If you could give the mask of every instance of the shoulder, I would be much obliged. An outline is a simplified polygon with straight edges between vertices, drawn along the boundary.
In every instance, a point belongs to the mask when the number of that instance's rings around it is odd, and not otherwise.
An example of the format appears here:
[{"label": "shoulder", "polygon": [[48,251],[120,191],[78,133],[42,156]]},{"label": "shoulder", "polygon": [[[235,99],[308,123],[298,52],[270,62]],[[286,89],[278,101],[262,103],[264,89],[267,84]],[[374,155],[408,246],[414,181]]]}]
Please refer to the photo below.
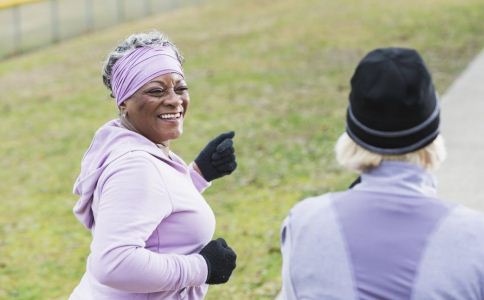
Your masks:
[{"label": "shoulder", "polygon": [[159,165],[159,161],[150,154],[144,151],[130,151],[120,155],[108,165],[104,171],[101,179],[105,180],[114,176],[120,176],[129,177],[136,181],[140,180],[149,182],[156,178],[162,177],[161,176],[158,165]]},{"label": "shoulder", "polygon": [[291,227],[293,231],[302,231],[306,230],[310,227],[317,227],[323,223],[327,226],[326,222],[334,222],[335,218],[332,206],[333,198],[334,194],[330,193],[318,196],[307,198],[297,203],[290,211],[285,221],[285,225]]},{"label": "shoulder", "polygon": [[475,222],[479,223],[484,222],[484,214],[481,212],[467,207],[463,205],[458,205],[457,204],[453,210],[452,209],[451,215],[460,220],[463,221],[465,220],[469,222]]},{"label": "shoulder", "polygon": [[145,167],[152,168],[156,166],[156,158],[152,156],[152,155],[145,151],[138,150],[134,150],[118,155],[116,159],[111,162],[109,167],[113,168],[130,166]]},{"label": "shoulder", "polygon": [[480,212],[466,207],[461,205],[458,205],[450,211],[448,215],[443,221],[441,225],[441,228],[447,231],[463,238],[472,237],[473,240],[478,241],[484,243],[484,214]]},{"label": "shoulder", "polygon": [[464,254],[468,257],[479,257],[479,259],[484,259],[484,215],[477,211],[468,208],[461,205],[457,205],[449,211],[449,213],[443,218],[429,241],[429,247],[437,249],[451,255],[460,256]]},{"label": "shoulder", "polygon": [[294,205],[290,212],[291,215],[298,215],[313,214],[320,211],[330,209],[331,204],[332,200],[332,193],[327,193],[329,194],[325,194],[313,197],[306,198]]},{"label": "shoulder", "polygon": [[[477,231],[482,231],[484,228],[484,215],[483,213],[470,208],[466,207],[462,205],[457,205],[452,209],[451,209],[448,215],[444,221],[453,224],[455,228]],[[482,233],[484,236],[484,231]]]},{"label": "shoulder", "polygon": [[442,219],[437,229],[428,241],[419,266],[419,271],[415,280],[414,295],[413,299],[482,299],[481,288],[484,281],[484,269],[481,263],[484,259],[484,217],[482,213],[465,207],[461,205],[457,205],[449,211],[448,215]]}]

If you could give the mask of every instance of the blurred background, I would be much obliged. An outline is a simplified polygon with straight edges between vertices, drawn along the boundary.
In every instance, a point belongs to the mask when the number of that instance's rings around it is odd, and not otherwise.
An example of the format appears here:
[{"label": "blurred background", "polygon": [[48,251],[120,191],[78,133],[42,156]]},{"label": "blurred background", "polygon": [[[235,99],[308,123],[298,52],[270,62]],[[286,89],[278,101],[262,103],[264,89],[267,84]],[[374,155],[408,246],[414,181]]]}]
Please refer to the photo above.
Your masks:
[{"label": "blurred background", "polygon": [[7,57],[48,45],[65,39],[125,22],[142,18],[176,9],[189,4],[195,4],[203,0],[105,0],[101,1],[87,0],[0,0],[0,38],[3,42],[0,51],[0,57]]},{"label": "blurred background", "polygon": [[115,45],[132,33],[156,29],[165,33],[175,42],[186,58],[184,67],[191,94],[191,105],[185,121],[185,133],[172,147],[189,163],[209,139],[226,130],[234,130],[239,167],[234,174],[215,183],[205,194],[217,217],[217,236],[224,236],[238,253],[237,269],[228,284],[211,287],[207,299],[274,299],[280,287],[279,228],[290,208],[303,198],[346,188],[356,176],[338,167],[333,156],[333,144],[344,129],[344,118],[349,88],[349,80],[358,61],[372,48],[394,46],[418,48],[431,70],[439,93],[443,94],[468,63],[484,46],[484,2],[480,0],[301,0],[121,1],[65,0],[27,1],[0,1],[0,299],[66,299],[83,274],[91,236],[73,216],[72,208],[77,198],[70,192],[80,167],[80,161],[98,127],[117,116],[117,110],[101,80],[102,62]]}]

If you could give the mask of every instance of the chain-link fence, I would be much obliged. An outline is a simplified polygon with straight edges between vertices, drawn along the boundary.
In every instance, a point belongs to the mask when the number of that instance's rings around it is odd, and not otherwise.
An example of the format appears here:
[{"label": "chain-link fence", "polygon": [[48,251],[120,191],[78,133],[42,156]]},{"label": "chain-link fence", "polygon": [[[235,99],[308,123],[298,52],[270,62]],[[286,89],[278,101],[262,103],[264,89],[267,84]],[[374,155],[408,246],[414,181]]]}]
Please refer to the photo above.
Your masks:
[{"label": "chain-link fence", "polygon": [[144,17],[186,5],[200,2],[203,0],[96,0],[46,0],[42,1],[16,0],[0,1],[0,59],[70,37],[94,30],[110,26],[125,21]]}]

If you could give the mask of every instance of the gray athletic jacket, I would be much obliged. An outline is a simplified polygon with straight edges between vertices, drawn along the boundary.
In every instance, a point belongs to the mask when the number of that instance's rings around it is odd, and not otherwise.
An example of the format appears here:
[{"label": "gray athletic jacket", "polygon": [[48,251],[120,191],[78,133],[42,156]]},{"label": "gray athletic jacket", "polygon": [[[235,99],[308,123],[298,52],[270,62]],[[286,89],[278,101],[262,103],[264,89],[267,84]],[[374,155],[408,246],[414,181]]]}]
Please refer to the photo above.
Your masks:
[{"label": "gray athletic jacket", "polygon": [[446,299],[484,300],[484,215],[462,206],[437,199],[433,177],[418,166],[406,162],[385,161],[378,167],[362,175],[362,182],[348,191],[328,194],[304,200],[294,207],[285,221],[282,230],[283,282],[283,298],[288,299]]}]

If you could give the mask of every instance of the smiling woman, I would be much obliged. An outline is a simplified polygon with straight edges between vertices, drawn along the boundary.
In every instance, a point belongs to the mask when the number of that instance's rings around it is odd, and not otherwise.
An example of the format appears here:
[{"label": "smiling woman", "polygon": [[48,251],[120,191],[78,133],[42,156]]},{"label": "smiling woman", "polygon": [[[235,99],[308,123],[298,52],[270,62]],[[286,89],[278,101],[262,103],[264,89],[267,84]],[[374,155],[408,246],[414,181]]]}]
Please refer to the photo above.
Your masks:
[{"label": "smiling woman", "polygon": [[220,284],[228,281],[235,266],[236,254],[223,239],[211,240],[215,229],[215,219],[212,211],[201,194],[211,181],[234,172],[236,165],[232,132],[223,133],[210,142],[189,166],[168,148],[170,141],[181,136],[190,98],[182,67],[182,58],[176,47],[157,31],[132,35],[108,56],[103,72],[103,80],[115,99],[120,113],[119,119],[109,121],[98,130],[82,161],[81,172],[74,186],[74,192],[80,196],[74,210],[76,217],[94,234],[85,274],[69,299],[203,299],[207,291],[207,284]]},{"label": "smiling woman", "polygon": [[182,76],[176,73],[168,73],[158,77],[143,86],[126,101],[120,105],[122,121],[125,125],[131,124],[134,129],[154,142],[168,147],[170,140],[178,138],[183,133],[183,119],[189,104],[189,97],[187,85]]}]

